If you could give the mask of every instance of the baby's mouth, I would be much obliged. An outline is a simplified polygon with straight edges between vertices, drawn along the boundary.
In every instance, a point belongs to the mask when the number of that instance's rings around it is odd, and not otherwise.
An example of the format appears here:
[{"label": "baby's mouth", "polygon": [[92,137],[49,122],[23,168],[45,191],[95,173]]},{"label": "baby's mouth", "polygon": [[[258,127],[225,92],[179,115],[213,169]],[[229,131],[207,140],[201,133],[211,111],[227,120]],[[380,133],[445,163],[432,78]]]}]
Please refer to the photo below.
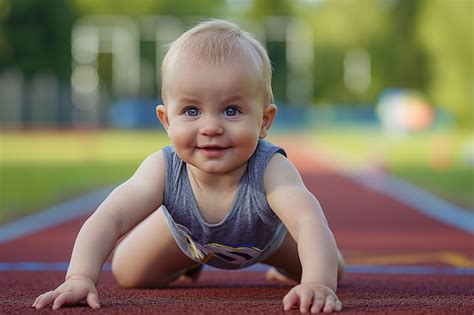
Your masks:
[{"label": "baby's mouth", "polygon": [[204,147],[198,147],[198,149],[208,151],[222,151],[228,148],[225,147],[215,146],[206,146]]},{"label": "baby's mouth", "polygon": [[221,146],[215,146],[209,145],[211,146],[202,146],[198,147],[198,151],[199,150],[206,155],[210,157],[217,157],[224,153],[229,147]]}]

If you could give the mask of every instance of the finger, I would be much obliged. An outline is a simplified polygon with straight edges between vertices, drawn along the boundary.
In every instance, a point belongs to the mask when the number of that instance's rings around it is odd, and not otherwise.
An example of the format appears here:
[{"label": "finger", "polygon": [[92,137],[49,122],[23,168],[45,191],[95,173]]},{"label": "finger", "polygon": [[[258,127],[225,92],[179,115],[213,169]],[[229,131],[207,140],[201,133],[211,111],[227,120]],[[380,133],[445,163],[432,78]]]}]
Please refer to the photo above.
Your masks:
[{"label": "finger", "polygon": [[47,292],[38,297],[35,306],[36,309],[40,309],[46,306],[55,300],[55,298],[61,293],[54,291],[50,291],[48,292]]},{"label": "finger", "polygon": [[52,308],[54,310],[56,310],[60,308],[61,306],[71,304],[78,302],[77,298],[75,298],[74,294],[71,292],[64,292],[58,296],[54,301]]},{"label": "finger", "polygon": [[39,300],[42,298],[43,294],[42,294],[38,296],[35,300],[32,305],[32,307],[35,307]]},{"label": "finger", "polygon": [[49,291],[45,293],[44,293],[38,297],[35,301],[35,308],[38,309],[43,308],[54,300],[55,296],[53,296],[54,292],[55,291]]},{"label": "finger", "polygon": [[283,300],[284,310],[287,311],[291,309],[298,301],[298,297],[293,289],[283,298]]},{"label": "finger", "polygon": [[98,297],[98,293],[96,292],[89,292],[87,296],[86,301],[89,306],[94,309],[96,309],[100,308],[99,298]]},{"label": "finger", "polygon": [[342,310],[342,304],[340,300],[336,300],[335,305],[335,311],[338,312]]},{"label": "finger", "polygon": [[307,291],[303,291],[300,296],[300,312],[305,313],[309,311],[311,305],[313,300],[314,292],[310,290],[305,290]]},{"label": "finger", "polygon": [[317,313],[321,311],[325,303],[324,298],[324,296],[318,293],[315,293],[314,296],[312,303],[311,312],[313,313]]},{"label": "finger", "polygon": [[333,296],[330,295],[326,297],[326,300],[324,305],[323,312],[330,313],[328,312],[333,312],[335,308],[335,300]]}]

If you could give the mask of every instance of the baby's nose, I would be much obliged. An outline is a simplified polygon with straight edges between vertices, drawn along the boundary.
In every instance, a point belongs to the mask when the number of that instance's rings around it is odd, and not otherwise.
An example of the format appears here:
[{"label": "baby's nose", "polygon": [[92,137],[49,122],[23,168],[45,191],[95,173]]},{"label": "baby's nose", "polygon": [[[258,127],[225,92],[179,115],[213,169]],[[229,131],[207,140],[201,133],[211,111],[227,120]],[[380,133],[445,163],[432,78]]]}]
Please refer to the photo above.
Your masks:
[{"label": "baby's nose", "polygon": [[222,125],[221,121],[218,117],[210,116],[205,118],[202,122],[201,130],[201,134],[208,136],[216,136],[221,135],[224,133],[224,129]]}]

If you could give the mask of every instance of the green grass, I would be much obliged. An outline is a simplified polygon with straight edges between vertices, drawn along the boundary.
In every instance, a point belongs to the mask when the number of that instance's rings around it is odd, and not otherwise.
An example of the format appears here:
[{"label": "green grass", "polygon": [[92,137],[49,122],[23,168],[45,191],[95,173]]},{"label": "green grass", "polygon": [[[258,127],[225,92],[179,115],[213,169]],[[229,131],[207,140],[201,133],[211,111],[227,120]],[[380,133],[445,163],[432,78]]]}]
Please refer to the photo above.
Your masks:
[{"label": "green grass", "polygon": [[433,171],[430,167],[414,166],[395,166],[390,170],[394,175],[425,189],[444,199],[449,200],[452,202],[469,210],[474,211],[474,201],[473,197],[474,177],[473,169],[466,166],[457,165],[446,171]]},{"label": "green grass", "polygon": [[4,133],[0,135],[0,222],[5,222],[20,217],[104,186],[120,182],[131,176],[143,159],[148,155],[169,143],[167,138],[160,131],[142,132],[109,132],[66,132],[56,133],[48,132]]},{"label": "green grass", "polygon": [[381,165],[391,174],[414,184],[452,202],[474,212],[474,170],[472,162],[473,157],[474,135],[467,131],[438,131],[406,135],[385,133],[379,130],[366,128],[337,129],[315,130],[313,138],[317,144],[336,155],[345,157],[345,161],[352,164],[354,168],[367,167],[374,167],[374,165]]}]

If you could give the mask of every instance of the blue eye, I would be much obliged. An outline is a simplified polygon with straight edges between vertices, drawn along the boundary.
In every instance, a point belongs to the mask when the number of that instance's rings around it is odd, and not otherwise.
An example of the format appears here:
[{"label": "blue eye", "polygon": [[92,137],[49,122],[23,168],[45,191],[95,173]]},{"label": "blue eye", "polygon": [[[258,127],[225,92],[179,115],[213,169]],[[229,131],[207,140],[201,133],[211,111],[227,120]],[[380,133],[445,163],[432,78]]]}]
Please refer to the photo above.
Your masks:
[{"label": "blue eye", "polygon": [[233,106],[232,106],[225,108],[225,115],[231,117],[238,115],[240,112],[240,110]]},{"label": "blue eye", "polygon": [[197,108],[193,107],[190,107],[185,110],[185,114],[190,117],[195,117],[199,115],[199,110]]}]

